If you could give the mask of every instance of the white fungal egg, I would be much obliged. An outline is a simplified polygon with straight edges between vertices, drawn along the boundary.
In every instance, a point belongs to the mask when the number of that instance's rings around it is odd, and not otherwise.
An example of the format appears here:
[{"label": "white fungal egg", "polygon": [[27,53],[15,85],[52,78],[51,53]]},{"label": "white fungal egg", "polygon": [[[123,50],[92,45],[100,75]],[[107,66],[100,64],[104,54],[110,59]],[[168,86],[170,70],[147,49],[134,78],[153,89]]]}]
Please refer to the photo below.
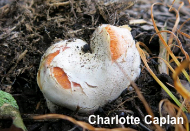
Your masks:
[{"label": "white fungal egg", "polygon": [[114,100],[121,94],[124,89],[130,85],[130,81],[134,80],[139,76],[140,72],[140,57],[138,52],[135,46],[135,42],[132,37],[131,32],[126,28],[109,25],[101,25],[96,29],[92,35],[90,42],[91,51],[87,52],[83,52],[83,46],[87,44],[84,40],[77,39],[61,41],[55,44],[48,48],[48,49],[42,58],[37,76],[37,81],[40,88],[43,94],[47,101],[48,107],[53,113],[55,110],[54,105],[57,105],[69,108],[69,109],[76,110],[79,106],[79,112],[85,112],[94,111],[103,106],[108,102]]}]

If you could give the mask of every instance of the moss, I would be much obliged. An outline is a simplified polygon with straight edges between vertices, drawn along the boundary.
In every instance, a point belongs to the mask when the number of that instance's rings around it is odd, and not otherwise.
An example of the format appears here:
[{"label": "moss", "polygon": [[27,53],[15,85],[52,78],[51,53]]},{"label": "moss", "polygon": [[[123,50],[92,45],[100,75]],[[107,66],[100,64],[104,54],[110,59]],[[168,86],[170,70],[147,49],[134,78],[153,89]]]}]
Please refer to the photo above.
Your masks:
[{"label": "moss", "polygon": [[11,117],[13,119],[13,123],[16,127],[20,128],[24,131],[28,131],[27,130],[20,115],[19,108],[16,101],[12,96],[12,95],[1,90],[0,91],[0,117]]},{"label": "moss", "polygon": [[18,105],[17,105],[16,101],[12,96],[12,95],[1,90],[0,91],[0,107],[1,107],[5,104],[9,104],[13,107],[17,109],[19,109]]}]

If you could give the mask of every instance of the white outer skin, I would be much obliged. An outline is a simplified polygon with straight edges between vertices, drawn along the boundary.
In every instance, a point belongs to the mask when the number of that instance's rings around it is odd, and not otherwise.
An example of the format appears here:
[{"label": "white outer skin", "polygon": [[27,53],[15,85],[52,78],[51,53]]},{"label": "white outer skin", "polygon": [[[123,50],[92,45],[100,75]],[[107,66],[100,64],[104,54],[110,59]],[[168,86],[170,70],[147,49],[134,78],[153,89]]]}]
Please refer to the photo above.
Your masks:
[{"label": "white outer skin", "polygon": [[[50,101],[55,104],[74,110],[79,107],[79,112],[87,112],[94,111],[106,104],[106,103],[115,99],[121,94],[124,89],[130,85],[130,80],[134,81],[138,77],[140,73],[140,57],[138,52],[135,46],[135,42],[133,39],[129,30],[125,28],[115,27],[120,34],[128,35],[125,38],[132,44],[127,44],[128,48],[126,53],[116,60],[117,64],[111,60],[110,42],[110,38],[107,32],[104,27],[108,25],[102,25],[96,29],[92,36],[90,46],[91,44],[92,53],[84,53],[81,48],[87,43],[79,39],[69,42],[67,40],[58,42],[50,47],[48,49],[42,58],[41,63],[38,74],[38,84],[46,99]],[[71,84],[71,89],[65,89],[58,84],[51,71],[50,67],[57,67],[62,68],[67,75]],[[42,66],[44,62],[44,58],[50,54],[58,50],[61,47],[70,47],[60,52],[52,61],[49,68]],[[78,83],[83,87],[73,87],[72,82]],[[119,65],[122,69],[128,76],[127,78],[118,66]],[[53,107],[49,106],[50,110],[54,111]]]}]

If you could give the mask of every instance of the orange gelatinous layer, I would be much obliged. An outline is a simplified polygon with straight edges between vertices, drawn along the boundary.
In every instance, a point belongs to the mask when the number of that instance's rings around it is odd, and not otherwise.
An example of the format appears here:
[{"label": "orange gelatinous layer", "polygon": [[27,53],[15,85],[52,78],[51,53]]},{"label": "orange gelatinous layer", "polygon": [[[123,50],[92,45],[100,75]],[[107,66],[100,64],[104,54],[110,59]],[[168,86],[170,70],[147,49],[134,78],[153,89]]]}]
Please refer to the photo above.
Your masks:
[{"label": "orange gelatinous layer", "polygon": [[46,59],[46,65],[49,66],[53,59],[53,58],[59,54],[59,50],[55,52],[48,55]]},{"label": "orange gelatinous layer", "polygon": [[111,52],[112,60],[113,61],[117,60],[120,56],[126,52],[127,48],[128,47],[123,45],[128,43],[124,40],[124,36],[115,31],[116,30],[112,27],[108,25],[108,26],[105,27],[105,28],[108,33],[110,37],[110,48]]},{"label": "orange gelatinous layer", "polygon": [[73,86],[75,87],[80,86],[81,88],[81,85],[75,82],[73,82]]},{"label": "orange gelatinous layer", "polygon": [[60,68],[59,67],[55,67],[54,66],[53,71],[54,76],[59,84],[65,89],[70,89],[71,88],[71,84],[66,73]]},{"label": "orange gelatinous layer", "polygon": [[[64,88],[66,89],[70,89],[71,88],[71,84],[69,80],[68,79],[67,73],[66,75],[65,73],[61,68],[57,67],[53,67],[52,70],[53,68],[53,72],[54,76],[59,84]],[[55,52],[48,55],[46,59],[46,66],[49,66],[54,58],[54,57],[58,55],[60,51],[59,50]]]},{"label": "orange gelatinous layer", "polygon": [[[52,68],[54,76],[58,83],[65,89],[69,89],[71,88],[71,84],[66,73],[63,71],[64,70],[58,67],[54,67]],[[58,55],[60,51],[59,50],[55,52],[48,55],[46,59],[46,63],[45,61],[46,66],[49,66],[54,58],[54,57]],[[73,86],[76,87],[76,86],[80,86],[80,84],[73,82]],[[68,48],[63,48],[66,49]]]},{"label": "orange gelatinous layer", "polygon": [[[60,52],[60,50],[57,50],[56,52],[49,54],[46,58],[46,65],[49,66],[55,56],[57,56]],[[63,51],[69,48],[70,47],[63,47],[62,50]]]}]

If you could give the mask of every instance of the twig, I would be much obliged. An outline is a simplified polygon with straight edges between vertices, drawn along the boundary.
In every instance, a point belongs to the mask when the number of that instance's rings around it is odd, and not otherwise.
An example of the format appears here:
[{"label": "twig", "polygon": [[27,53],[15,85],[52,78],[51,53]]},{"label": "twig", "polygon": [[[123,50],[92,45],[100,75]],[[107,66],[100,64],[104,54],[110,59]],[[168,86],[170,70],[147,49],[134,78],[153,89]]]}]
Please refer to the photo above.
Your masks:
[{"label": "twig", "polygon": [[70,1],[65,1],[67,2],[63,2],[48,4],[51,6],[56,6],[56,7],[69,5],[70,3]]},{"label": "twig", "polygon": [[9,70],[7,74],[11,73],[16,67],[20,60],[22,60],[25,56],[28,51],[29,50],[25,50],[24,52],[20,54],[14,66]]},{"label": "twig", "polygon": [[[149,106],[147,102],[141,93],[136,84],[132,81],[130,81],[131,84],[134,88],[139,98],[142,102],[148,114],[152,116],[151,119],[153,121],[154,116],[153,112]],[[119,65],[117,62],[116,64],[127,78],[129,81],[130,79],[130,78],[123,70]],[[158,124],[154,124],[156,128],[160,131],[164,131],[163,130]]]}]

